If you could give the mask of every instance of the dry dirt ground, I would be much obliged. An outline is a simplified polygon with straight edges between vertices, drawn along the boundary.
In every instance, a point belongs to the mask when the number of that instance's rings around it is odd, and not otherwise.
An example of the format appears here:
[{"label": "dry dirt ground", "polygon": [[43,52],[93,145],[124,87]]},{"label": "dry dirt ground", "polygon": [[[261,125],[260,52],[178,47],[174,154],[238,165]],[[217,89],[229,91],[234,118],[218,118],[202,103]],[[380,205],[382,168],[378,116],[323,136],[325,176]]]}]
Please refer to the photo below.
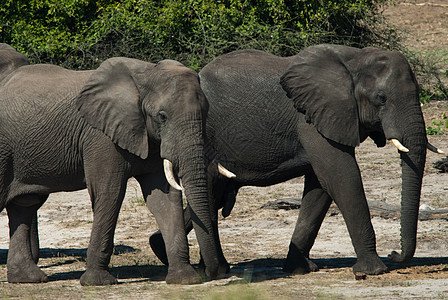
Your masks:
[{"label": "dry dirt ground", "polygon": [[[311,274],[290,276],[281,272],[281,268],[299,210],[276,210],[259,208],[271,200],[300,197],[303,186],[303,179],[295,179],[284,183],[264,188],[246,187],[240,191],[235,208],[228,218],[219,221],[224,252],[231,265],[231,272],[227,277],[193,286],[172,286],[165,283],[166,268],[158,261],[148,245],[148,236],[157,229],[154,219],[145,206],[137,184],[134,180],[130,181],[117,228],[115,240],[116,248],[111,263],[111,272],[117,276],[121,284],[107,287],[80,287],[79,279],[85,267],[86,249],[88,245],[92,216],[89,199],[86,191],[53,194],[39,211],[39,227],[42,252],[39,266],[50,276],[50,282],[45,284],[7,284],[6,279],[6,257],[8,246],[8,233],[6,212],[0,213],[0,298],[25,298],[108,299],[112,298],[145,299],[288,299],[296,298],[329,299],[365,298],[376,299],[426,298],[431,299],[448,298],[448,222],[446,216],[439,217],[419,222],[418,237],[418,246],[415,257],[408,265],[395,265],[386,259],[391,250],[400,250],[399,219],[373,216],[372,221],[376,232],[378,252],[392,271],[381,276],[369,276],[364,280],[355,280],[350,267],[355,263],[355,255],[341,214],[335,209],[327,215],[311,253],[312,257],[322,270]],[[394,7],[386,9],[385,14],[397,24],[414,33],[408,39],[409,44],[418,43],[418,50],[446,47],[448,42],[448,1],[437,0],[432,2],[414,1],[400,2]],[[361,168],[367,198],[371,201],[399,206],[401,178],[399,156],[395,148],[390,144],[378,149],[369,139],[357,149],[357,157]],[[442,157],[429,152],[423,186],[421,203],[432,209],[448,208],[448,174],[440,174],[431,165]],[[448,112],[448,101],[436,101],[423,106],[427,125],[442,118],[442,114]],[[448,151],[448,135],[429,136],[430,142]],[[198,246],[193,234],[189,234],[192,263],[198,263]]]}]

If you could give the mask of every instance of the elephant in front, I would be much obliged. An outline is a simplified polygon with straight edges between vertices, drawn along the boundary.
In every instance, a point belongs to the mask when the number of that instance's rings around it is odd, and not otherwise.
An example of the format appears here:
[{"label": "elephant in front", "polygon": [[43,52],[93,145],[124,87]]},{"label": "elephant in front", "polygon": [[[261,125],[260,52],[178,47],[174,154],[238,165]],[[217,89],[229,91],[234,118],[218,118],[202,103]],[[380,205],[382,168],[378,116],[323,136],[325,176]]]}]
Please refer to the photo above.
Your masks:
[{"label": "elephant in front", "polygon": [[[389,139],[398,146],[402,162],[402,195],[401,214],[402,254],[394,252],[389,256],[394,261],[403,262],[412,258],[415,250],[417,221],[421,187],[428,143],[419,98],[419,88],[415,77],[405,57],[401,53],[369,47],[361,49],[345,46],[323,44],[310,47],[291,57],[279,57],[256,50],[242,50],[220,56],[203,68],[199,74],[201,86],[210,104],[206,126],[208,142],[206,152],[237,174],[238,178],[228,179],[218,174],[213,166],[209,168],[209,193],[216,238],[218,242],[217,213],[221,207],[224,218],[229,215],[235,202],[238,189],[244,186],[268,186],[301,176],[305,177],[302,204],[283,271],[301,274],[317,270],[317,266],[309,259],[309,254],[326,213],[332,201],[337,204],[345,220],[357,257],[353,271],[365,274],[379,274],[389,270],[377,255],[375,238],[360,172],[355,156],[355,148],[369,136],[381,148]],[[156,255],[167,264],[162,237],[159,231],[150,237],[150,243]],[[218,243],[221,270],[230,269]],[[186,223],[187,231],[191,229],[187,210]]]},{"label": "elephant in front", "polygon": [[204,154],[205,119],[208,109],[208,103],[200,87],[197,73],[175,61],[165,60],[155,64],[128,58],[112,58],[105,61],[95,70],[83,71],[72,71],[57,66],[44,64],[28,65],[16,62],[13,55],[8,66],[5,56],[0,53],[1,74],[8,73],[0,82],[0,211],[6,208],[9,219],[10,245],[7,263],[7,277],[9,282],[45,282],[49,279],[36,265],[38,257],[37,210],[46,200],[50,193],[62,191],[73,191],[87,188],[91,198],[94,217],[87,255],[86,270],[80,280],[82,285],[104,285],[117,283],[117,279],[109,272],[108,267],[113,249],[114,232],[128,179],[134,176],[139,183],[148,206],[155,217],[167,244],[169,265],[166,283],[199,283],[203,279],[190,264],[188,258],[176,255],[188,251],[183,215],[180,186],[175,180],[180,180],[194,220],[194,226],[204,257],[207,275],[214,279],[218,269],[218,258],[210,215]]}]

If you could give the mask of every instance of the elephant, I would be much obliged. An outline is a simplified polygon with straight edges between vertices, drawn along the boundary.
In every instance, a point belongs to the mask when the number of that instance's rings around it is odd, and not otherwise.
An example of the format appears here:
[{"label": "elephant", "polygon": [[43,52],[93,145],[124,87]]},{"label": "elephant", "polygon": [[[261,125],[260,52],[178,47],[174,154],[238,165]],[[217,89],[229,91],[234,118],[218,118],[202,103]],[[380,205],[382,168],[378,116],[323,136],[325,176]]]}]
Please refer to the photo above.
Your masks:
[{"label": "elephant", "polygon": [[28,58],[21,53],[17,52],[14,48],[9,45],[4,43],[0,43],[0,82],[4,78],[11,72],[21,66],[29,64]]},{"label": "elephant", "polygon": [[[169,266],[165,282],[188,284],[202,282],[203,277],[189,264],[188,255],[182,258],[176,254],[188,251],[184,223],[180,188],[186,195],[200,246],[203,250],[207,277],[216,278],[219,263],[210,215],[204,154],[205,119],[208,111],[208,103],[200,87],[198,73],[176,61],[168,60],[152,63],[130,58],[118,57],[107,59],[96,70],[74,71],[48,64],[27,65],[20,54],[10,53],[11,62],[0,52],[1,75],[7,74],[0,82],[0,211],[6,208],[9,220],[10,244],[7,262],[7,280],[14,283],[47,282],[48,278],[36,264],[38,257],[37,211],[52,192],[73,191],[87,188],[92,202],[93,220],[91,235],[87,252],[86,269],[79,280],[82,285],[105,285],[117,283],[117,279],[109,272],[108,266],[113,250],[113,238],[119,211],[123,200],[128,179],[133,176],[139,183],[147,205],[155,217],[167,243]],[[175,181],[181,179],[182,187]]]},{"label": "elephant", "polygon": [[[395,262],[405,262],[412,258],[415,250],[418,208],[427,147],[436,150],[427,140],[424,121],[419,100],[419,85],[405,57],[398,52],[371,47],[361,48],[338,45],[323,44],[306,48],[294,56],[280,57],[256,50],[240,50],[217,57],[199,72],[201,86],[210,104],[206,125],[207,137],[206,152],[237,174],[238,178],[228,179],[218,174],[214,168],[209,168],[209,197],[220,260],[220,268],[229,271],[229,265],[224,256],[219,241],[217,215],[220,208],[224,217],[229,215],[235,203],[238,190],[243,186],[269,186],[303,175],[305,182],[301,207],[283,270],[289,273],[303,274],[319,269],[310,259],[309,254],[330,204],[334,201],[342,212],[357,256],[357,261],[353,268],[354,274],[379,274],[389,271],[376,252],[376,242],[359,168],[355,156],[355,147],[369,137],[381,148],[390,140],[399,148],[402,164],[402,186],[401,219],[402,253],[393,252],[389,257]],[[159,231],[150,236],[151,247],[162,262],[167,263],[163,240]],[[187,210],[185,214],[187,233],[192,227]]]}]

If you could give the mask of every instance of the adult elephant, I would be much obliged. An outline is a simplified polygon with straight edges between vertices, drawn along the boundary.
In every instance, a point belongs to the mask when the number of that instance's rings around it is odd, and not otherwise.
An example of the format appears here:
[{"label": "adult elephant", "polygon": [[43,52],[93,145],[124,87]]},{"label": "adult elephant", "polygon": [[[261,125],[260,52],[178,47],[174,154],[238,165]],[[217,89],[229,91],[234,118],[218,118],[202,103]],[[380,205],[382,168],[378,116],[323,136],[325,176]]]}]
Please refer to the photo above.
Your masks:
[{"label": "adult elephant", "polygon": [[0,81],[6,77],[9,73],[21,66],[29,64],[28,58],[24,55],[18,52],[12,47],[9,45],[4,43],[0,43]]},{"label": "adult elephant", "polygon": [[[415,250],[417,222],[421,185],[426,154],[427,141],[424,122],[419,101],[419,87],[408,63],[401,53],[372,48],[361,49],[334,45],[319,45],[305,49],[295,56],[283,58],[252,50],[237,51],[217,58],[206,66],[200,73],[201,86],[210,104],[206,128],[211,153],[216,153],[216,158],[238,174],[237,178],[227,179],[212,171],[209,187],[213,209],[213,220],[217,235],[217,212],[220,207],[225,218],[233,207],[238,189],[246,185],[267,186],[300,176],[305,176],[305,184],[300,212],[284,266],[285,272],[304,273],[317,270],[317,266],[309,259],[309,253],[328,208],[333,199],[342,212],[358,259],[352,271],[378,275],[388,270],[377,254],[375,237],[358,165],[355,158],[355,147],[368,137],[372,138],[379,147],[385,146],[387,140],[392,140],[399,148],[402,161],[402,254],[392,253],[391,260],[403,262],[411,259]],[[159,258],[167,264],[161,234],[156,232],[150,239],[151,246]],[[229,268],[219,244],[220,268]],[[191,223],[187,222],[187,228],[191,229]]]},{"label": "adult elephant", "polygon": [[94,216],[85,272],[81,278],[81,285],[112,285],[118,281],[107,269],[113,249],[114,231],[128,180],[132,176],[138,180],[149,208],[156,218],[166,240],[170,265],[166,279],[167,283],[195,283],[201,281],[201,277],[189,263],[188,257],[178,257],[177,253],[188,250],[184,226],[180,188],[174,178],[182,180],[184,191],[194,217],[194,227],[203,252],[208,275],[213,278],[217,275],[218,260],[209,211],[204,156],[204,128],[208,104],[200,87],[197,73],[175,61],[166,60],[155,64],[128,58],[112,58],[103,62],[98,69],[91,71],[72,71],[53,65],[24,65],[10,70],[0,83],[0,211],[6,208],[9,217],[10,245],[7,263],[7,277],[9,282],[46,282],[49,278],[35,265],[38,258],[37,232],[32,232],[37,210],[52,192],[71,191],[87,188],[91,197]]}]

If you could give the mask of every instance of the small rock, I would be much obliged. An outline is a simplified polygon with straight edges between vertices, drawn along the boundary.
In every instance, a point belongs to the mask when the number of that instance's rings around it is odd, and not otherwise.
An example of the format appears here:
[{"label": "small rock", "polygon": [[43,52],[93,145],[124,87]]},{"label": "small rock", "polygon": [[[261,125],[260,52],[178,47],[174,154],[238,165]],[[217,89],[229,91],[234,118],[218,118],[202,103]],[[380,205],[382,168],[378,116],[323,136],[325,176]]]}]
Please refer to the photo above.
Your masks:
[{"label": "small rock", "polygon": [[448,157],[444,158],[445,159],[440,160],[433,164],[433,167],[437,169],[442,173],[447,173],[448,171]]},{"label": "small rock", "polygon": [[367,276],[365,273],[361,272],[356,272],[354,273],[355,277],[355,280],[364,280],[368,277]]},{"label": "small rock", "polygon": [[426,204],[422,204],[419,208],[419,210],[434,210],[434,208]]}]

